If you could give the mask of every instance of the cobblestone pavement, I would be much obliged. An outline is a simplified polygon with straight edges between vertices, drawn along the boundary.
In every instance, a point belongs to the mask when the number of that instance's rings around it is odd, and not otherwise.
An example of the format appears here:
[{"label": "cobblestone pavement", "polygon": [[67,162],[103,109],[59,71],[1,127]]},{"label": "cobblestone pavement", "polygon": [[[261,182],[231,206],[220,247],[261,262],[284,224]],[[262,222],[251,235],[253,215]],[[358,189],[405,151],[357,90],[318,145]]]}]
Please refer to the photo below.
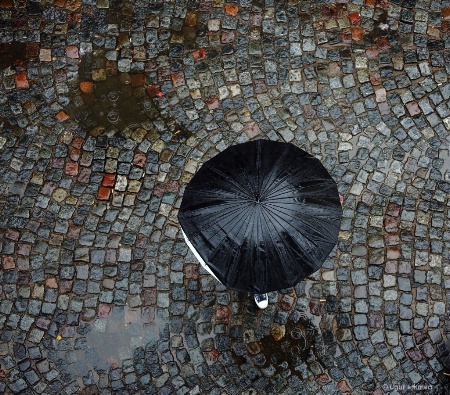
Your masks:
[{"label": "cobblestone pavement", "polygon": [[[331,3],[316,1],[241,0],[233,3],[222,0],[133,1],[103,0],[1,0],[0,45],[0,254],[0,394],[374,394],[445,394],[446,377],[443,373],[444,342],[450,330],[447,297],[450,286],[450,168],[449,145],[450,113],[450,1],[431,0],[354,0]],[[321,270],[292,289],[270,294],[269,308],[259,311],[248,294],[226,290],[200,268],[185,244],[176,217],[185,186],[202,163],[230,145],[257,138],[292,142],[321,159],[339,185],[344,211],[339,243]]]}]

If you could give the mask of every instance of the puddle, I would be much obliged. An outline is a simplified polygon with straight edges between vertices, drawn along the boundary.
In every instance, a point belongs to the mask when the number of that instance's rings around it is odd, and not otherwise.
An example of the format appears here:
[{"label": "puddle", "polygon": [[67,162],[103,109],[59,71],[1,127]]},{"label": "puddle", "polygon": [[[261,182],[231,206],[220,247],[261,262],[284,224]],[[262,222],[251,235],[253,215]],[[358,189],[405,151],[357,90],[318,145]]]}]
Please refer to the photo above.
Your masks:
[{"label": "puddle", "polygon": [[72,104],[67,107],[66,112],[85,130],[90,134],[94,136],[105,134],[114,134],[126,128],[131,128],[140,126],[144,122],[157,119],[159,116],[159,112],[156,106],[148,96],[144,87],[146,77],[142,74],[122,74],[119,76],[112,76],[108,77],[103,81],[92,82],[88,81],[83,82],[82,88],[84,92],[80,92],[72,101]]},{"label": "puddle", "polygon": [[25,63],[26,53],[26,44],[17,42],[12,43],[0,43],[0,68],[4,68],[11,67],[21,66]]},{"label": "puddle", "polygon": [[[259,339],[254,339],[251,328],[244,335],[243,339],[237,341],[232,348],[232,356],[235,362],[239,366],[250,363],[264,375],[269,372],[280,374],[285,374],[286,369],[290,369],[292,375],[302,375],[307,366],[314,362],[323,364],[324,360],[339,353],[334,334],[335,330],[335,318],[333,314],[328,314],[324,302],[317,300],[311,300],[305,311],[293,310],[284,325],[279,324],[274,322],[271,326],[270,333]],[[309,295],[312,283],[308,281],[305,286],[305,294]]]},{"label": "puddle", "polygon": [[[134,350],[140,347],[145,347],[149,342],[154,343],[158,340],[160,331],[164,330],[166,323],[156,317],[151,323],[144,323],[149,320],[144,317],[144,309],[134,309],[114,307],[106,318],[97,318],[89,323],[83,322],[76,328],[77,333],[73,334],[75,327],[66,327],[61,331],[63,336],[56,344],[57,349],[65,362],[65,366],[60,367],[64,374],[73,376],[70,378],[79,380],[83,377],[90,375],[94,377],[98,374],[107,372],[109,368],[119,368],[125,360],[132,359]],[[63,337],[71,334],[75,337]]]},{"label": "puddle", "polygon": [[296,323],[289,319],[284,328],[285,334],[281,340],[277,341],[272,334],[267,336],[257,343],[265,360],[261,367],[263,368],[273,365],[276,369],[286,361],[289,365],[295,366],[310,359],[316,353],[322,354],[323,346],[323,342],[319,330],[310,319],[305,316],[300,318]]}]

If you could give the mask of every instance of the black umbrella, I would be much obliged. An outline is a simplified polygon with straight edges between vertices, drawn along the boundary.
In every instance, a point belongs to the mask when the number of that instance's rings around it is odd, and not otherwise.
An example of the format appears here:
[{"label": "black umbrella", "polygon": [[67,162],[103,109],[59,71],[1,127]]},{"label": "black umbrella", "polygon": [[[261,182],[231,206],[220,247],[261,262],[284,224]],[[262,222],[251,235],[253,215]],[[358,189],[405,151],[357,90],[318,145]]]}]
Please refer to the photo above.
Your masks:
[{"label": "black umbrella", "polygon": [[258,140],[230,147],[205,163],[187,185],[178,215],[181,227],[197,256],[221,282],[229,288],[257,293],[263,293],[293,286],[320,268],[324,261],[336,244],[339,230],[342,211],[336,184],[319,160],[292,144],[262,140]]}]

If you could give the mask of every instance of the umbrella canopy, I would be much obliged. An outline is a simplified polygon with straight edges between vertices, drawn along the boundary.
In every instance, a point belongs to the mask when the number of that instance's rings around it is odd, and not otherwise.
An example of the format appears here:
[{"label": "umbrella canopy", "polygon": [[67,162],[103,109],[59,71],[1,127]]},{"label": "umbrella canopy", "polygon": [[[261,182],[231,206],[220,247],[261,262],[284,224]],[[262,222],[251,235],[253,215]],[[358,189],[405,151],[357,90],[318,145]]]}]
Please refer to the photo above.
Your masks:
[{"label": "umbrella canopy", "polygon": [[336,244],[339,230],[342,211],[336,184],[319,160],[292,144],[262,140],[258,140],[230,147],[205,163],[187,185],[178,215],[179,222],[193,249],[221,282],[229,288],[257,293],[263,293],[293,286],[320,268],[324,261]]}]

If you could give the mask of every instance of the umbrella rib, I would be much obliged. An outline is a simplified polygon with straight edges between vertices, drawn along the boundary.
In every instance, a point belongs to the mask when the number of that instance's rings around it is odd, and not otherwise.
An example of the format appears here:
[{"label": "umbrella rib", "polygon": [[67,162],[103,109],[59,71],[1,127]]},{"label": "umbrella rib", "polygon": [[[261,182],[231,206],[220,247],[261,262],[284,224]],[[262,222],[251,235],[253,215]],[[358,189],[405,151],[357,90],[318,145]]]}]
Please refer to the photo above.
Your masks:
[{"label": "umbrella rib", "polygon": [[288,177],[290,177],[293,172],[299,168],[299,167],[292,169],[283,176],[282,178],[275,180],[265,192],[264,197],[266,199],[271,199],[272,195],[271,194],[275,191],[277,192],[284,189],[284,187],[277,189],[279,185],[283,183]]},{"label": "umbrella rib", "polygon": [[235,162],[241,171],[240,175],[239,173],[239,178],[242,179],[242,180],[252,192],[253,196],[257,195],[256,194],[256,192],[253,187],[251,183],[252,182],[249,182],[248,178],[245,174],[245,168],[242,167],[238,159],[237,160],[237,155],[233,150],[231,153],[236,159],[236,161]]},{"label": "umbrella rib", "polygon": [[263,184],[261,187],[261,199],[265,198],[266,197],[268,193],[266,189],[271,184],[267,184],[270,180],[277,169],[278,165],[284,158],[287,154],[288,150],[288,146],[286,146],[281,154],[273,165],[270,172],[269,173],[264,179],[268,179],[264,186]]},{"label": "umbrella rib", "polygon": [[[273,230],[277,231],[276,230],[276,226],[273,223],[271,216],[269,216],[266,212],[266,208],[264,207],[262,211],[264,217],[265,217],[266,221],[265,221],[270,239],[272,240],[272,244],[275,248],[277,250],[277,254],[279,258],[283,257],[283,254],[277,245],[276,241],[273,238],[269,228],[269,222],[272,226]],[[280,265],[282,268],[283,272],[283,276],[288,277],[289,277],[289,269],[285,267],[285,262],[281,259],[280,260]],[[284,252],[287,254],[295,261],[295,256],[293,256],[289,248],[283,248]],[[271,272],[275,275],[279,278],[278,274],[275,272]],[[283,239],[281,238],[282,243],[286,246],[286,245]]]},{"label": "umbrella rib", "polygon": [[[227,268],[225,275],[226,278],[228,279],[230,273],[231,267],[233,265],[228,265]],[[247,231],[250,225],[251,221],[249,219],[246,224],[247,226],[246,230],[245,230],[244,234],[247,234]],[[246,215],[251,208],[251,206],[250,205],[245,213]],[[234,276],[233,281],[234,282],[236,277],[237,276]],[[231,232],[226,233],[229,235],[230,233]],[[244,215],[244,212],[241,214]],[[233,226],[233,228],[231,230],[235,228]],[[222,241],[224,240],[223,238]]]},{"label": "umbrella rib", "polygon": [[[319,240],[312,240],[303,233],[296,227],[290,223],[290,226],[297,231],[299,235],[300,235],[306,240],[310,243],[314,245],[313,246],[317,248],[317,241]],[[289,233],[285,226],[279,221],[276,218],[276,216],[272,215],[272,217],[279,225],[281,227],[288,233]],[[274,214],[274,211],[280,211],[281,213],[281,210],[276,210],[278,209],[266,207],[267,210]]]},{"label": "umbrella rib", "polygon": [[[277,255],[280,262],[280,266],[282,267],[283,275],[286,276],[289,274],[288,271],[285,266],[283,259],[282,260],[283,255],[272,235],[269,225],[269,223],[272,224],[272,229],[276,231],[276,227],[273,225],[272,221],[268,215],[267,214],[265,209],[262,209],[262,214],[265,218],[265,224],[267,228],[267,233],[272,242],[272,244],[276,250],[277,251]],[[280,277],[277,272],[278,271],[271,271],[271,274],[277,277],[279,281]],[[284,249],[286,254],[288,254],[292,256],[289,251],[289,249]]]},{"label": "umbrella rib", "polygon": [[[295,206],[299,206],[299,210],[295,210],[289,207],[284,202],[285,209],[301,213],[303,215],[309,215],[305,212],[300,210],[300,206],[306,210],[306,209],[318,211],[333,211],[337,210],[340,211],[340,207],[338,205],[326,200],[320,199],[315,199],[315,203],[310,202],[306,203],[299,202],[295,202]],[[266,205],[272,205],[278,207],[277,203],[280,204],[280,201],[271,201],[266,203]],[[328,213],[323,214],[328,216]],[[320,206],[317,202],[321,203]]]},{"label": "umbrella rib", "polygon": [[231,184],[236,187],[240,192],[244,192],[244,196],[245,194],[248,198],[249,196],[243,188],[242,190],[243,186],[228,174],[227,174],[216,168],[213,166],[207,164],[209,163],[205,163],[205,164],[207,167],[209,169],[218,174],[224,178]]},{"label": "umbrella rib", "polygon": [[[218,208],[215,212],[207,214],[204,213],[204,206],[203,206],[196,208],[189,207],[189,214],[183,214],[187,217],[185,218],[190,218],[195,217],[199,215],[201,215],[205,218],[221,216],[229,216],[237,211],[243,210],[242,209],[242,205],[236,206],[236,208],[230,208],[230,203],[226,208],[224,203],[221,208]],[[217,208],[220,205],[216,205]],[[224,212],[223,215],[220,213]]]},{"label": "umbrella rib", "polygon": [[[311,187],[302,187],[301,185],[298,187],[292,184],[287,184],[281,188],[276,191],[278,193],[272,193],[268,198],[272,201],[287,191],[293,190],[291,191],[296,192],[302,193],[306,192],[308,194],[312,194],[313,192],[307,190]],[[322,193],[325,191],[335,186],[335,182],[333,180],[323,179],[324,178],[320,179],[320,183],[319,183],[314,186],[323,186],[323,188],[318,191]]]},{"label": "umbrella rib", "polygon": [[[321,229],[321,232],[325,232],[327,235],[331,237],[330,231],[321,223],[325,222],[331,225],[333,222],[331,218],[330,220],[328,215],[324,218],[321,217],[321,222],[317,221],[317,217],[316,217],[287,208],[284,209],[297,212],[301,214],[301,217],[307,217],[311,219],[311,223],[312,221],[316,227]],[[288,215],[289,214],[283,212],[282,209],[276,206],[271,206],[266,208],[269,210],[271,209],[277,211],[286,215]],[[308,227],[314,229],[314,226],[312,226],[307,222],[298,217],[296,217],[296,218]],[[290,223],[290,224],[295,230],[301,234],[306,238],[309,240],[309,238],[305,235],[296,227]]]},{"label": "umbrella rib", "polygon": [[[300,164],[297,166],[292,168],[281,178],[273,182],[270,188],[265,193],[264,197],[268,198],[269,199],[271,198],[271,194],[274,190],[278,192],[277,187],[286,180],[286,178],[290,177],[294,171],[296,171],[301,168],[303,169],[305,165]],[[307,168],[306,173],[303,174],[304,177],[309,175],[315,167],[309,167],[311,168]]]}]

